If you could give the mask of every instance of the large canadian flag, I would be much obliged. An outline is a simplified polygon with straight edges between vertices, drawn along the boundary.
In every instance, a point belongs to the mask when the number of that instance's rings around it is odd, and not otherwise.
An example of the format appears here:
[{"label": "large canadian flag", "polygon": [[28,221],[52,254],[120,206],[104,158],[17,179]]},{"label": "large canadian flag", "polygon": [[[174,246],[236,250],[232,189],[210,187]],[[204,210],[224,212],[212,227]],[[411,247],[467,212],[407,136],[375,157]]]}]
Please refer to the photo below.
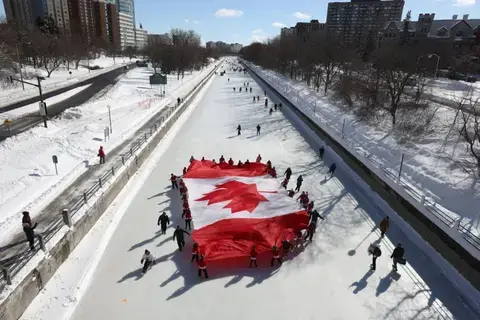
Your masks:
[{"label": "large canadian flag", "polygon": [[261,163],[251,163],[240,168],[235,165],[231,166],[225,163],[217,164],[212,161],[193,161],[183,179],[188,189],[188,198],[194,226],[193,239],[199,243],[200,252],[205,255],[205,259],[209,261],[242,257],[247,257],[254,244],[258,253],[270,252],[273,245],[280,247],[282,240],[293,240],[296,231],[307,228],[309,219],[307,212],[293,199],[288,196],[278,181],[267,174],[266,166]]}]

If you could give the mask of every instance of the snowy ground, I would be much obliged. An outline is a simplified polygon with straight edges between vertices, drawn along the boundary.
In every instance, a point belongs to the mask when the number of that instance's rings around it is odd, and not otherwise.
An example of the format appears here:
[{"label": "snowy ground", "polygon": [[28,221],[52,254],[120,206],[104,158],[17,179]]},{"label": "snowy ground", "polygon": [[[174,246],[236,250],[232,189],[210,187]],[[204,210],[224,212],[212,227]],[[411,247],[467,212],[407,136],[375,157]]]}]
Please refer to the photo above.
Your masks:
[{"label": "snowy ground", "polygon": [[[337,102],[328,97],[324,97],[322,93],[318,94],[303,83],[295,81],[271,71],[255,67],[259,74],[282,93],[293,101],[313,119],[318,122],[331,128],[341,136],[344,121],[344,140],[378,167],[386,170],[394,176],[398,175],[402,154],[405,154],[402,170],[402,183],[406,184],[418,194],[426,196],[427,201],[435,205],[454,220],[462,219],[460,223],[476,236],[480,235],[480,198],[480,185],[472,172],[466,172],[458,162],[469,158],[467,147],[459,141],[456,127],[450,131],[456,111],[448,107],[438,106],[436,118],[431,130],[422,137],[410,139],[404,144],[391,132],[390,118],[382,123],[368,124],[357,119]],[[446,90],[447,85],[437,80],[436,85],[443,87],[437,91],[447,95]],[[448,84],[453,87],[451,80]]]},{"label": "snowy ground", "polygon": [[[144,123],[165,106],[174,100],[187,92],[211,70],[212,65],[202,71],[187,75],[178,81],[175,76],[168,76],[167,97],[159,97],[159,87],[150,88],[149,81],[150,70],[137,68],[129,72],[113,87],[98,94],[86,104],[68,109],[60,117],[50,121],[48,129],[39,126],[7,139],[0,143],[0,211],[0,243],[7,241],[13,228],[18,227],[19,211],[28,210],[35,216],[40,210],[77,177],[98,161],[96,157],[99,146],[103,145],[108,157],[108,152],[130,136]],[[109,126],[108,107],[110,105],[113,131],[108,141],[104,142],[104,127]],[[58,155],[58,175],[55,174],[55,168],[52,162],[52,155]]]},{"label": "snowy ground", "polygon": [[[44,93],[82,81],[94,76],[101,74],[130,63],[135,62],[134,58],[131,62],[128,57],[117,57],[114,64],[113,58],[105,56],[94,60],[86,61],[82,61],[78,70],[71,68],[69,70],[63,65],[53,72],[48,79],[47,74],[44,68],[35,69],[30,66],[24,66],[23,71],[25,81],[37,83],[36,76],[42,76],[46,78],[42,82],[42,88]],[[25,84],[25,90],[22,89],[21,83],[17,82],[12,83],[3,81],[0,85],[0,107],[38,95],[38,88]],[[93,66],[97,65],[103,69],[89,70],[81,65],[88,65]],[[16,77],[20,78],[19,73]],[[71,76],[68,71],[72,72]]]},{"label": "snowy ground", "polygon": [[473,90],[475,99],[476,98],[480,97],[480,80],[475,83],[470,83],[463,81],[458,81],[452,80],[445,78],[438,78],[430,83],[426,88],[426,92],[440,97],[454,101],[458,101],[464,97],[464,93],[469,90]]},{"label": "snowy ground", "polygon": [[[115,200],[117,208],[109,227],[99,229],[107,235],[101,240],[92,241],[91,247],[81,245],[25,313],[22,319],[65,319],[73,312],[73,319],[128,319],[158,316],[169,319],[224,319],[226,314],[231,319],[478,319],[478,310],[472,310],[471,301],[480,301],[479,293],[470,286],[389,208],[351,175],[350,171],[340,164],[335,178],[325,181],[325,170],[335,157],[327,151],[325,162],[320,161],[313,150],[319,143],[311,135],[308,144],[279,111],[269,116],[262,103],[253,104],[251,93],[233,93],[232,86],[241,87],[245,81],[250,81],[256,95],[262,95],[263,90],[256,85],[248,75],[227,73],[226,77],[216,77],[207,93],[185,122],[181,131],[167,139],[165,147],[155,153],[136,181],[129,185],[129,189]],[[191,155],[217,159],[222,154],[237,160],[254,159],[259,152],[266,159],[270,159],[280,172],[291,165],[295,179],[300,173],[305,176],[304,187],[315,201],[316,207],[327,219],[319,225],[314,240],[279,269],[264,267],[257,269],[220,270],[213,265],[209,265],[210,281],[200,281],[196,276],[196,269],[189,261],[189,250],[179,253],[171,238],[172,228],[167,231],[168,236],[160,236],[156,221],[159,213],[166,210],[173,218],[173,226],[181,222],[178,193],[170,191],[168,180],[170,172],[180,172]],[[374,273],[368,272],[370,258],[366,253],[368,244],[379,239],[379,232],[371,230],[386,213],[390,215],[392,224],[387,237],[380,241],[383,254]],[[392,273],[389,256],[393,248],[393,243],[403,242],[409,263],[396,274]],[[157,258],[157,263],[145,276],[140,277],[140,259],[144,249],[150,249]],[[85,266],[93,267],[93,271],[75,269],[74,258]],[[240,137],[236,136],[235,128],[240,123],[244,129]],[[257,123],[262,125],[261,137],[254,136]],[[309,136],[308,130],[298,126],[305,136]],[[118,223],[118,227],[110,237],[111,228]],[[285,107],[285,114],[293,116]]]}]

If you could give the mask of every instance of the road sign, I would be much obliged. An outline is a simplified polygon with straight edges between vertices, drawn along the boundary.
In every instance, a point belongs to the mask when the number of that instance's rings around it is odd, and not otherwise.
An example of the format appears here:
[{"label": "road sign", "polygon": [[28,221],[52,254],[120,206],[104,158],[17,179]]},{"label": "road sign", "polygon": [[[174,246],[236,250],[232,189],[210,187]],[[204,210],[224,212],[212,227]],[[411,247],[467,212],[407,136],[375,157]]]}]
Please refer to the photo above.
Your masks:
[{"label": "road sign", "polygon": [[150,85],[155,84],[166,85],[167,83],[167,77],[163,75],[156,73],[151,76],[150,77]]},{"label": "road sign", "polygon": [[52,158],[54,164],[57,164],[58,162],[58,157],[55,155],[53,155]]},{"label": "road sign", "polygon": [[40,115],[45,116],[47,115],[46,110],[46,103],[44,102],[39,102],[39,109]]}]

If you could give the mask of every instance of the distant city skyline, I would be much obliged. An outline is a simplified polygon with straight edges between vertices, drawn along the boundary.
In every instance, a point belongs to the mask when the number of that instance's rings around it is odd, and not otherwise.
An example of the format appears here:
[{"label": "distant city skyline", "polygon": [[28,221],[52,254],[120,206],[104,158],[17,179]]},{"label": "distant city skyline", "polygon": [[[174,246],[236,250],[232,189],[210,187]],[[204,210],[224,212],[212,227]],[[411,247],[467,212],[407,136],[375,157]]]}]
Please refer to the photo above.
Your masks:
[{"label": "distant city skyline", "polygon": [[[314,0],[300,0],[280,3],[273,0],[245,0],[240,2],[231,0],[213,1],[194,1],[180,0],[163,2],[148,0],[136,0],[134,4],[136,28],[141,23],[148,33],[160,34],[168,32],[173,28],[193,29],[201,35],[203,44],[209,41],[222,41],[228,43],[239,43],[247,45],[254,41],[262,41],[280,34],[280,29],[285,26],[293,26],[298,22],[316,19],[325,23],[328,3],[336,1]],[[470,18],[480,18],[480,3],[476,0],[406,0],[402,16],[402,19],[410,9],[414,20],[421,13],[435,13],[437,19],[449,19],[454,14],[458,14],[460,18],[465,14],[470,14]],[[127,5],[132,0],[116,0],[117,3]],[[0,14],[4,15],[4,9],[1,5]],[[350,2],[345,0],[339,2]]]}]

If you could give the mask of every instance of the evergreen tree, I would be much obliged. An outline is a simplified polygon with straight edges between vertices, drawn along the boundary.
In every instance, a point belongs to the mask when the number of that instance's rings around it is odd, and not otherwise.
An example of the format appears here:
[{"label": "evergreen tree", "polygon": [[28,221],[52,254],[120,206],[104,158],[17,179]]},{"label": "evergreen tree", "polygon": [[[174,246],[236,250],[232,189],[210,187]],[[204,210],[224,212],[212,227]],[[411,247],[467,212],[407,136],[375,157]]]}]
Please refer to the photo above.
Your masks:
[{"label": "evergreen tree", "polygon": [[403,29],[401,37],[401,44],[402,46],[407,44],[409,43],[409,39],[410,33],[409,31],[411,26],[411,11],[409,10],[404,20],[403,21]]}]

